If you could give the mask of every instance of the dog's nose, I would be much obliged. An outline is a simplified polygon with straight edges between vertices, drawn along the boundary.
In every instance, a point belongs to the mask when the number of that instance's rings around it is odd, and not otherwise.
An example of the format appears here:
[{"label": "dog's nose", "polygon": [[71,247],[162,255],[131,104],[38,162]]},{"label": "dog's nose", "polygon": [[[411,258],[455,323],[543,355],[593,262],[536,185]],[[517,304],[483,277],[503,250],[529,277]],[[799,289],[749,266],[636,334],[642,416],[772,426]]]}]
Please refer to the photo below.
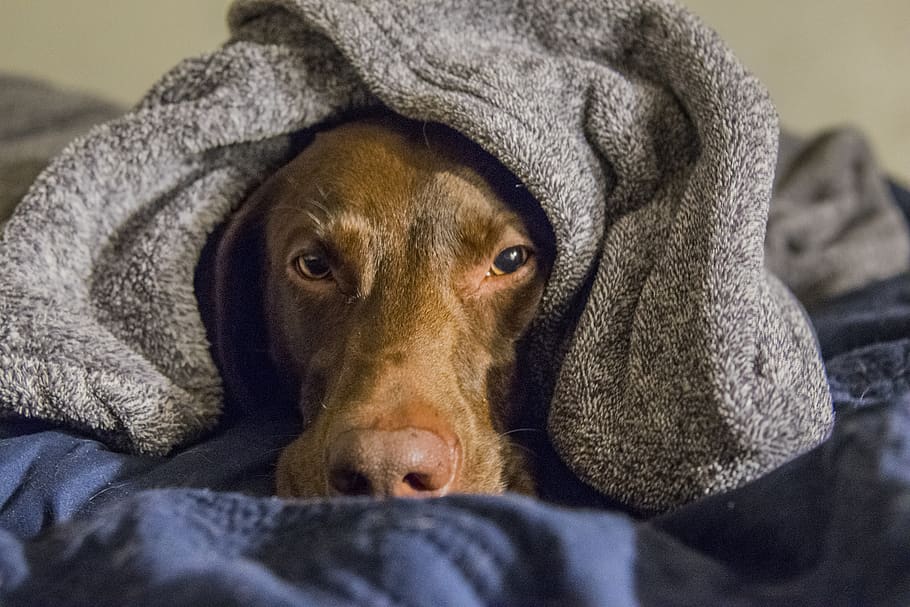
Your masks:
[{"label": "dog's nose", "polygon": [[354,429],[343,432],[329,446],[327,455],[329,491],[338,495],[367,495],[381,497],[430,497],[444,495],[454,490],[459,457],[459,447],[455,440],[446,440],[438,434],[428,430],[409,427],[395,430]]}]

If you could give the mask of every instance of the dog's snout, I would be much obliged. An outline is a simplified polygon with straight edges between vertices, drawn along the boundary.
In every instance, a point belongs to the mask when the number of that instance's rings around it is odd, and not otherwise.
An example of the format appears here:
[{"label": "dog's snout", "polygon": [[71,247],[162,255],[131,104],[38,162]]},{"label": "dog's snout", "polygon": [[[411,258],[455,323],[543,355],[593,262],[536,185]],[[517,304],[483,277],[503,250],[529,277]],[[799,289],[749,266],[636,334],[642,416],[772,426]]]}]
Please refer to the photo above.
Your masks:
[{"label": "dog's snout", "polygon": [[456,490],[459,453],[459,446],[455,440],[432,431],[413,427],[392,430],[374,429],[354,429],[343,432],[329,445],[327,455],[329,492],[339,495],[366,495],[380,497],[429,497],[445,495]]}]

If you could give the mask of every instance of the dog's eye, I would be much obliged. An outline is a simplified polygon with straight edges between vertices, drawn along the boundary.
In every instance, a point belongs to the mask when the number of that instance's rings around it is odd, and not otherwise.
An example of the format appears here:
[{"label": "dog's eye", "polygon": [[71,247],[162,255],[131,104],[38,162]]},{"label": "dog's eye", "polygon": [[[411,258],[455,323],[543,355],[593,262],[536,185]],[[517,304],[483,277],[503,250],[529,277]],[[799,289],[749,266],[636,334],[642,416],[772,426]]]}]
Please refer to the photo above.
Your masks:
[{"label": "dog's eye", "polygon": [[488,274],[498,276],[513,273],[525,264],[529,256],[529,252],[527,248],[520,245],[505,248],[496,256]]},{"label": "dog's eye", "polygon": [[331,274],[331,269],[327,259],[322,254],[311,253],[298,256],[295,260],[295,267],[299,274],[305,278],[311,280],[319,280],[327,278]]}]

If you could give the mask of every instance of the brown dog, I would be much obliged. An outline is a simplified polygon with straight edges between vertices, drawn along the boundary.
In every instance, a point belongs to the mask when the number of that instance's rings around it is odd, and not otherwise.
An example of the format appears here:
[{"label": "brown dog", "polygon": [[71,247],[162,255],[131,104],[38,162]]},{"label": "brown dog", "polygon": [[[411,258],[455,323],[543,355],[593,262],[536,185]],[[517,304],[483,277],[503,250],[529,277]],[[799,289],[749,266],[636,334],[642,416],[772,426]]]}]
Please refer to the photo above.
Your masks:
[{"label": "brown dog", "polygon": [[[265,182],[231,220],[217,248],[215,270],[215,349],[232,396],[242,400],[291,400],[303,410],[304,430],[280,457],[277,473],[278,494],[288,496],[344,495],[435,496],[455,492],[533,491],[528,463],[507,434],[519,393],[515,377],[516,345],[535,313],[553,258],[552,238],[540,209],[513,177],[477,146],[445,127],[386,116],[355,120],[318,133],[304,151]],[[261,327],[249,312],[257,308],[265,323]]]}]

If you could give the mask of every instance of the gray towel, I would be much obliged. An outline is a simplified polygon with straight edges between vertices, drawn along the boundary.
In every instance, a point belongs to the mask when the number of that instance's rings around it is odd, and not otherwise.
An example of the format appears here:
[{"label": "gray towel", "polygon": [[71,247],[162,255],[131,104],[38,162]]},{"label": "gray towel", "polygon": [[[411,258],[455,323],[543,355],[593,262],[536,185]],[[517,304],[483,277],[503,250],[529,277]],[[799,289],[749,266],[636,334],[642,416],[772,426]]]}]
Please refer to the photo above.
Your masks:
[{"label": "gray towel", "polygon": [[73,92],[63,92],[45,84],[20,76],[0,75],[0,167],[0,225],[5,220],[25,193],[28,187],[53,155],[57,153],[73,138],[84,133],[91,126],[120,114],[124,111],[115,105],[90,96]]},{"label": "gray towel", "polygon": [[558,257],[538,316],[525,347],[534,367],[528,417],[547,430],[560,457],[577,476],[597,490],[641,509],[660,510],[744,483],[823,440],[832,425],[831,405],[815,341],[799,305],[763,264],[763,245],[777,151],[777,120],[766,92],[712,32],[680,7],[664,1],[450,0],[415,4],[402,0],[240,0],[230,12],[231,41],[218,52],[180,64],[154,87],[132,113],[96,128],[66,149],[41,176],[4,230],[0,260],[0,410],[64,423],[136,452],[162,454],[210,429],[221,409],[221,382],[209,352],[193,289],[193,270],[208,236],[264,177],[288,158],[291,133],[359,108],[381,104],[412,118],[447,123],[481,144],[516,174],[545,209],[557,239]]},{"label": "gray towel", "polygon": [[804,305],[810,308],[832,297],[858,288],[872,281],[893,276],[910,268],[910,241],[907,224],[891,196],[869,145],[861,134],[851,127],[827,131],[805,142],[791,135],[782,136],[775,187],[766,239],[766,262],[769,268],[788,285]]}]

